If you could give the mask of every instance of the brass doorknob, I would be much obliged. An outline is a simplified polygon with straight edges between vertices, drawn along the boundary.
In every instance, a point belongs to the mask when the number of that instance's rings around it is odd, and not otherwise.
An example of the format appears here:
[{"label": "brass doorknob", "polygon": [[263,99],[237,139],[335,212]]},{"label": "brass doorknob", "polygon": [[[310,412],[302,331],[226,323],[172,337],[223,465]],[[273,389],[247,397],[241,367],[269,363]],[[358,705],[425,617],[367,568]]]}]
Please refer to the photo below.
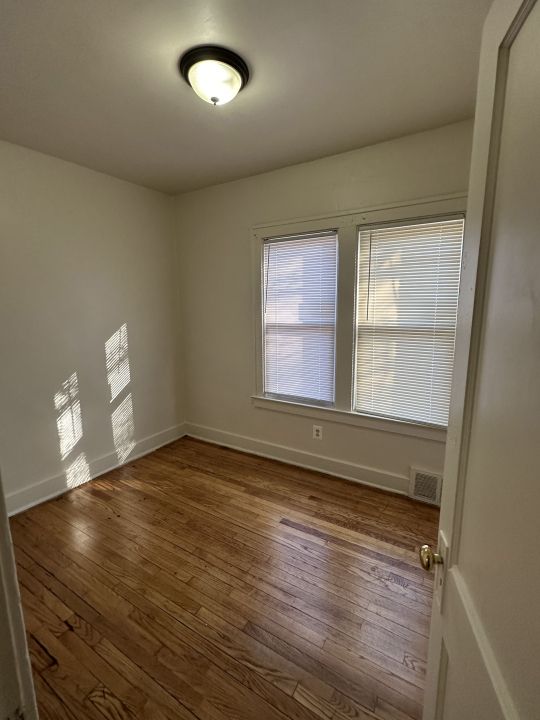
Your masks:
[{"label": "brass doorknob", "polygon": [[432,549],[429,545],[426,544],[421,546],[419,552],[420,564],[426,571],[430,571],[435,564],[443,564],[443,558],[439,553],[434,553]]}]

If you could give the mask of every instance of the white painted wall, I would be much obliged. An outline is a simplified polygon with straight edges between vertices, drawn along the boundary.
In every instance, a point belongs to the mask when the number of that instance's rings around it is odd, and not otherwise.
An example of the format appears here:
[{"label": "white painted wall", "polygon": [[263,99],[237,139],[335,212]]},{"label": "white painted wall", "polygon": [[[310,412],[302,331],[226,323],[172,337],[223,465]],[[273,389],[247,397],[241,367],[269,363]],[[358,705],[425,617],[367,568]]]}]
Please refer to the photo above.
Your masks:
[{"label": "white painted wall", "polygon": [[[177,387],[174,256],[172,198],[18,146],[0,142],[0,460],[9,510],[14,510],[65,488],[67,463],[84,451],[93,475],[117,463],[110,414],[130,391],[133,403],[135,455],[177,437],[181,415]],[[65,461],[61,461],[54,395],[73,372],[78,374],[83,436]],[[125,322],[128,329],[131,382],[112,404],[107,378],[104,347],[106,341]]]},{"label": "white painted wall", "polygon": [[177,278],[180,285],[180,295],[187,430],[192,434],[283,459],[404,490],[410,464],[438,471],[443,469],[444,442],[324,421],[324,440],[312,441],[312,419],[253,407],[251,398],[255,385],[253,300],[252,302],[251,227],[256,224],[332,213],[467,191],[473,122],[464,122],[385,143],[182,195],[176,200],[178,257]]},{"label": "white painted wall", "polygon": [[[0,458],[9,509],[13,511],[66,489],[66,468],[83,452],[92,476],[118,464],[110,415],[129,392],[133,398],[134,444],[130,458],[177,437],[185,428],[194,435],[404,491],[410,464],[438,471],[443,467],[444,442],[375,429],[324,421],[324,439],[315,444],[311,437],[312,418],[252,407],[255,382],[251,252],[251,228],[255,224],[362,208],[466,191],[472,126],[466,122],[173,198],[16,146],[0,142]],[[83,434],[65,460],[61,458],[54,395],[75,371],[78,378]],[[128,329],[131,382],[113,403],[107,381],[105,343],[125,322]]]}]

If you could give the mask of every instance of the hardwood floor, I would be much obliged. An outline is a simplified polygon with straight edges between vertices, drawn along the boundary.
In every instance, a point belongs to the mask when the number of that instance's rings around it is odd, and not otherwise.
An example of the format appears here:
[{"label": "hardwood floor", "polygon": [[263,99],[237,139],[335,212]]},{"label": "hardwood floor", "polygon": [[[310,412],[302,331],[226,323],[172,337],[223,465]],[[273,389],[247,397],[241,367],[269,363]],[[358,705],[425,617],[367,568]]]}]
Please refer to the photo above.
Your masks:
[{"label": "hardwood floor", "polygon": [[41,720],[124,719],[279,720],[420,719],[433,579],[418,566],[415,550],[420,542],[436,542],[438,511],[408,499],[290,466],[185,438],[12,519],[11,523]]}]

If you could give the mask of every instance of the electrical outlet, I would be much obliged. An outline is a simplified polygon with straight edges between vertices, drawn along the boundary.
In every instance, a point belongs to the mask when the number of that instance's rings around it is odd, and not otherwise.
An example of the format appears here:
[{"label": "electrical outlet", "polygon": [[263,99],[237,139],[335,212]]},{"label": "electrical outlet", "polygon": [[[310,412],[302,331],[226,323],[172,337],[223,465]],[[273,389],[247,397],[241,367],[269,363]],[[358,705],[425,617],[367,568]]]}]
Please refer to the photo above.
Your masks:
[{"label": "electrical outlet", "polygon": [[322,426],[317,425],[313,425],[313,439],[322,440],[323,435],[323,431]]}]

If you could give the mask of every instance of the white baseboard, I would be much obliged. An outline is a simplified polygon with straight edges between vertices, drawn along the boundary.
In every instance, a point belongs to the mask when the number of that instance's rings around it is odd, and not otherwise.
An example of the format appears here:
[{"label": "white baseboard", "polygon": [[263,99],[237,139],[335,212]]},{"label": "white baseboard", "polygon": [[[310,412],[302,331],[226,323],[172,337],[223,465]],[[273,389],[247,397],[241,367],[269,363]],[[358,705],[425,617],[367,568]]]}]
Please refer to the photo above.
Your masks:
[{"label": "white baseboard", "polygon": [[[123,464],[119,462],[114,451],[93,460],[89,460],[90,474],[92,479],[141,457],[185,435],[185,422],[137,441],[133,451]],[[37,482],[31,485],[7,494],[6,499],[7,511],[10,516],[23,511],[35,505],[58,496],[70,489],[66,485],[65,472]]]},{"label": "white baseboard", "polygon": [[[182,423],[138,441],[133,451],[126,462],[128,463],[157,449],[185,435],[189,435],[195,438],[260,456],[278,460],[308,469],[317,471],[363,484],[405,495],[408,491],[409,478],[379,469],[316,454],[238,434],[191,423]],[[10,493],[6,497],[8,515],[14,515],[40,503],[58,496],[67,491],[65,474],[61,473]],[[116,453],[111,453],[89,461],[91,480],[124,464],[118,462]]]},{"label": "white baseboard", "polygon": [[404,495],[408,494],[409,477],[391,473],[383,470],[312,453],[265,441],[188,422],[185,426],[185,434],[195,438],[260,456],[278,460],[308,469],[317,471],[363,484]]}]

